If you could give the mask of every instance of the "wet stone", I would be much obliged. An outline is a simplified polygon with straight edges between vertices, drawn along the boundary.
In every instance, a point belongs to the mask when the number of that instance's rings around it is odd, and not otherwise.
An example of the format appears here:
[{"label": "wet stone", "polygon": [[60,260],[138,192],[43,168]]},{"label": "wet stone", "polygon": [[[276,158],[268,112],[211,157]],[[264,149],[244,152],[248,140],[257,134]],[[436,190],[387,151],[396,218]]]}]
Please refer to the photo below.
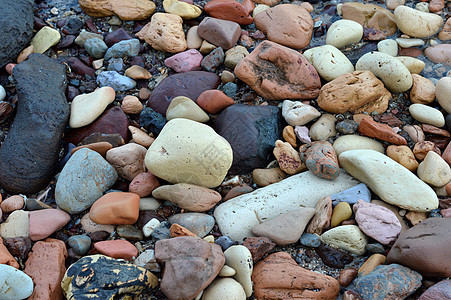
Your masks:
[{"label": "wet stone", "polygon": [[357,131],[359,124],[353,120],[345,120],[336,124],[336,129],[339,133],[346,134],[353,134]]},{"label": "wet stone", "polygon": [[326,245],[320,245],[319,247],[315,248],[316,252],[320,257],[325,264],[330,267],[342,269],[346,265],[352,262],[354,258],[350,255],[344,252]]}]

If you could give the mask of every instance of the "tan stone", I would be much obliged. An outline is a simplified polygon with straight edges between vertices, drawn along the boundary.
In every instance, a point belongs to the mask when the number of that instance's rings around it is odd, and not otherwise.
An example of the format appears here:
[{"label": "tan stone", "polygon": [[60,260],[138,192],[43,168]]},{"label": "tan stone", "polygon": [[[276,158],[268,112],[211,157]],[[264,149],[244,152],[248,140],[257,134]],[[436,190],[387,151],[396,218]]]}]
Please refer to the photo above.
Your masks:
[{"label": "tan stone", "polygon": [[307,170],[306,165],[302,162],[299,153],[287,142],[283,142],[277,139],[273,153],[278,161],[280,169],[289,175],[293,175],[303,171]]},{"label": "tan stone", "polygon": [[413,83],[412,87],[410,91],[410,101],[413,103],[427,104],[432,103],[435,99],[435,86],[433,82],[428,79],[416,74],[412,74]]},{"label": "tan stone", "polygon": [[146,80],[152,78],[152,77],[151,73],[142,67],[138,65],[134,65],[125,70],[125,76],[127,76],[133,79],[144,79]]},{"label": "tan stone", "polygon": [[443,158],[438,154],[433,151],[429,151],[423,161],[419,165],[417,171],[418,177],[425,182],[435,187],[440,187],[444,186],[451,181],[451,168]]},{"label": "tan stone", "polygon": [[138,128],[133,126],[129,126],[128,128],[132,135],[133,140],[134,142],[147,148],[152,144],[155,139],[151,137],[145,132],[142,130]]},{"label": "tan stone", "polygon": [[440,150],[433,142],[429,141],[424,141],[422,142],[418,142],[414,145],[413,152],[416,158],[421,161],[424,159],[429,151],[433,151],[440,155],[441,155],[441,151]]},{"label": "tan stone", "polygon": [[442,26],[444,22],[441,16],[431,13],[427,12],[423,12],[407,6],[402,5],[397,7],[394,12],[395,19],[398,27],[400,31],[412,37],[426,38],[431,36],[437,33]]},{"label": "tan stone", "polygon": [[384,255],[380,254],[372,254],[359,269],[358,272],[358,276],[363,276],[368,274],[373,271],[376,267],[385,263],[386,258]]},{"label": "tan stone", "polygon": [[337,204],[333,210],[331,220],[331,226],[332,228],[337,226],[341,224],[341,222],[349,219],[352,215],[352,210],[348,202],[341,202]]},{"label": "tan stone", "polygon": [[282,135],[286,142],[288,142],[291,146],[296,147],[297,145],[296,141],[296,137],[293,126],[287,125],[289,126],[284,127]]},{"label": "tan stone", "polygon": [[92,206],[89,213],[89,218],[94,222],[98,224],[109,225],[111,224],[116,225],[131,225],[135,223],[139,216],[139,206],[140,198],[138,194],[123,192],[110,192],[97,200]]},{"label": "tan stone", "polygon": [[136,96],[128,95],[126,96],[125,96],[121,104],[121,109],[127,114],[139,114],[143,110],[143,106],[139,99]]},{"label": "tan stone", "polygon": [[143,20],[149,18],[151,14],[155,11],[155,5],[152,1],[146,0],[120,1],[122,0],[80,0],[79,3],[80,7],[89,15],[95,17],[103,17],[116,15],[123,20],[127,21],[130,20]]},{"label": "tan stone", "polygon": [[332,201],[330,195],[319,200],[316,205],[315,210],[315,214],[309,223],[305,231],[305,232],[315,234],[321,234],[324,229],[330,226],[331,218],[333,210],[332,207]]},{"label": "tan stone", "polygon": [[14,195],[7,198],[1,202],[0,207],[3,213],[10,213],[16,210],[22,209],[24,207],[25,201],[23,196],[19,195]]},{"label": "tan stone", "polygon": [[138,144],[134,143],[130,143],[125,145],[111,149],[107,152],[106,156],[106,160],[114,167],[120,176],[127,180],[131,181],[137,175],[141,173],[146,171],[145,168],[144,160],[147,150],[146,148]]},{"label": "tan stone", "polygon": [[413,226],[417,225],[423,221],[427,219],[427,213],[423,212],[420,212],[410,211],[405,216],[411,223]]},{"label": "tan stone", "polygon": [[163,6],[164,10],[168,13],[177,15],[183,18],[184,19],[191,19],[196,18],[203,12],[200,8],[196,6],[183,1],[175,0],[164,0],[163,2]]},{"label": "tan stone", "polygon": [[410,148],[407,146],[400,146],[390,145],[387,149],[387,156],[391,158],[408,169],[413,172],[415,172],[418,167],[419,164]]},{"label": "tan stone", "polygon": [[451,18],[448,18],[445,24],[442,29],[438,35],[438,38],[441,40],[451,40]]},{"label": "tan stone", "polygon": [[262,187],[278,182],[288,177],[287,174],[278,167],[277,168],[263,169],[254,169],[252,173],[253,179],[257,185],[261,186]]},{"label": "tan stone", "polygon": [[34,47],[35,46],[31,45],[30,46],[26,48],[18,55],[17,59],[17,63],[20,63],[26,60],[30,54],[34,53]]},{"label": "tan stone", "polygon": [[182,226],[176,223],[175,223],[171,225],[170,230],[171,237],[189,236],[197,237],[197,235],[193,233],[189,230]]}]

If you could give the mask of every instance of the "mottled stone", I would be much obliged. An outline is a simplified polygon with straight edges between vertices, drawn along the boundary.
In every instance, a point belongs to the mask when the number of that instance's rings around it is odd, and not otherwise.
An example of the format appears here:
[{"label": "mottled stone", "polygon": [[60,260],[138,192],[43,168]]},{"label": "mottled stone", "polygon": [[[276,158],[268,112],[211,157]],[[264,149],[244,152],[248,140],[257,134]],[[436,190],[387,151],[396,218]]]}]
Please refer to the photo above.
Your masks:
[{"label": "mottled stone", "polygon": [[340,172],[338,163],[338,159],[335,151],[330,143],[326,141],[320,141],[316,142],[305,144],[300,147],[300,155],[301,159],[312,173],[321,178],[329,180],[335,180],[339,176]]}]

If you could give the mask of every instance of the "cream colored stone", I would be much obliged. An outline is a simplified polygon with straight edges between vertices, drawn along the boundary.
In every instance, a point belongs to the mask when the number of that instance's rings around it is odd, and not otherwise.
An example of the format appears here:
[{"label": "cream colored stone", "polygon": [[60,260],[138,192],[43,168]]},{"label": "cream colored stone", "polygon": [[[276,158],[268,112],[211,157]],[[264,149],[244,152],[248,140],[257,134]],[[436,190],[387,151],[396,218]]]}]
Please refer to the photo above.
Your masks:
[{"label": "cream colored stone", "polygon": [[235,275],[236,273],[236,271],[234,269],[227,265],[224,265],[220,271],[218,275],[218,276],[223,277],[231,277]]},{"label": "cream colored stone", "polygon": [[388,39],[378,42],[377,47],[378,51],[382,53],[384,53],[390,55],[394,57],[398,55],[398,45],[396,41],[391,39]]},{"label": "cream colored stone", "polygon": [[230,49],[225,52],[225,56],[224,65],[232,70],[233,70],[238,63],[249,54],[249,53],[245,47],[239,45]]},{"label": "cream colored stone", "polygon": [[182,1],[176,0],[164,0],[163,3],[163,7],[166,12],[172,14],[177,15],[183,18],[184,19],[190,19],[197,18],[202,12],[202,10],[198,7],[194,5]]},{"label": "cream colored stone", "polygon": [[403,65],[408,69],[411,74],[420,74],[423,70],[425,67],[425,63],[422,61],[416,58],[408,56],[398,56],[395,58],[402,62]]},{"label": "cream colored stone", "polygon": [[413,104],[409,107],[409,111],[413,118],[414,118],[421,123],[424,123],[432,125],[439,127],[441,127],[445,125],[445,119],[442,113],[438,110],[432,107],[422,104],[421,104],[415,103],[417,104]]},{"label": "cream colored stone", "polygon": [[203,39],[198,36],[197,31],[198,26],[192,26],[188,31],[186,36],[187,46],[188,49],[198,49],[201,47]]},{"label": "cream colored stone", "polygon": [[80,222],[84,231],[87,233],[90,233],[100,231],[104,231],[110,233],[110,234],[115,231],[115,226],[113,225],[106,225],[98,224],[91,220],[89,216],[89,212],[82,217]]},{"label": "cream colored stone", "polygon": [[437,84],[435,88],[435,95],[439,104],[446,112],[451,113],[451,77],[442,77],[437,83]]},{"label": "cream colored stone", "polygon": [[48,26],[45,26],[39,30],[33,38],[30,43],[34,48],[34,53],[41,53],[41,54],[45,52],[51,47],[55,45],[60,41],[61,37],[61,35],[58,30],[52,28]]},{"label": "cream colored stone", "polygon": [[30,54],[34,53],[34,47],[35,46],[31,45],[29,46],[23,50],[22,51],[18,56],[17,59],[17,63],[20,63],[26,60]]},{"label": "cream colored stone", "polygon": [[408,133],[409,137],[411,138],[414,143],[422,142],[425,141],[425,136],[423,131],[420,126],[416,125],[405,125],[403,128],[404,131]]},{"label": "cream colored stone", "polygon": [[271,7],[265,4],[259,4],[257,5],[256,5],[253,11],[253,18],[255,18],[255,16],[259,13],[264,11],[270,8]]},{"label": "cream colored stone", "polygon": [[143,109],[143,105],[139,99],[135,96],[131,95],[126,95],[122,101],[121,105],[121,109],[127,114],[140,114]]},{"label": "cream colored stone", "polygon": [[334,137],[337,133],[335,128],[335,124],[336,120],[335,116],[330,114],[323,114],[311,127],[309,133],[310,136],[312,140],[316,140],[317,141],[321,140],[325,140],[331,137]]},{"label": "cream colored stone", "polygon": [[173,99],[167,109],[166,114],[166,119],[171,120],[177,118],[183,118],[192,120],[198,122],[204,123],[209,121],[210,119],[208,115],[192,100],[184,96],[178,96]]},{"label": "cream colored stone", "polygon": [[245,292],[246,297],[250,297],[253,292],[251,277],[253,269],[253,263],[252,256],[248,248],[244,246],[240,245],[235,245],[230,247],[224,252],[225,260],[225,264],[229,266],[234,269],[236,273],[233,278],[242,286]]},{"label": "cream colored stone", "polygon": [[384,153],[384,149],[383,145],[379,142],[370,138],[358,135],[343,135],[336,139],[334,143],[333,142],[333,147],[338,157],[342,153],[346,151],[353,150],[365,149],[372,150],[382,153]]},{"label": "cream colored stone", "polygon": [[411,38],[397,38],[396,41],[400,47],[405,48],[409,48],[413,47],[424,46],[425,42],[421,39]]},{"label": "cream colored stone", "polygon": [[79,4],[82,9],[89,15],[95,17],[104,17],[117,15],[120,19],[125,21],[138,20],[144,20],[150,17],[150,16],[155,10],[155,5],[152,1],[148,0],[135,0],[131,1],[115,0],[78,0]]},{"label": "cream colored stone", "polygon": [[287,123],[293,126],[299,126],[304,125],[317,118],[322,114],[312,106],[305,104],[300,101],[284,100],[282,107],[282,116],[286,119]]},{"label": "cream colored stone", "polygon": [[104,59],[102,58],[103,59],[94,60],[92,63],[93,68],[96,70],[101,69],[99,68],[103,67]]},{"label": "cream colored stone", "polygon": [[425,2],[420,2],[415,5],[415,9],[419,11],[428,13],[430,12],[429,9],[429,3]]},{"label": "cream colored stone", "polygon": [[337,48],[341,48],[351,44],[359,42],[363,36],[363,26],[355,21],[342,19],[335,22],[330,26],[327,32],[326,40],[326,44],[334,46]]},{"label": "cream colored stone", "polygon": [[155,139],[151,137],[145,132],[142,130],[138,128],[133,126],[129,126],[128,128],[132,135],[133,140],[134,142],[147,148],[153,143]]},{"label": "cream colored stone", "polygon": [[146,210],[157,210],[161,205],[161,203],[156,199],[152,197],[147,197],[143,198],[140,198],[139,210],[141,211]]},{"label": "cream colored stone", "polygon": [[398,6],[394,12],[396,23],[400,31],[413,37],[426,38],[435,35],[443,25],[444,21],[442,17],[436,14],[419,11],[409,7],[405,6]]},{"label": "cream colored stone", "polygon": [[156,228],[159,226],[160,226],[161,222],[157,219],[155,218],[153,218],[147,222],[143,227],[142,230],[145,237],[149,237],[155,229]]},{"label": "cream colored stone", "polygon": [[429,151],[426,156],[424,160],[419,164],[417,171],[418,177],[425,182],[435,187],[440,187],[444,186],[451,181],[451,169],[447,162],[438,154],[433,151]]},{"label": "cream colored stone", "polygon": [[397,7],[401,5],[403,5],[405,4],[405,0],[385,0],[386,5],[388,9],[393,10]]},{"label": "cream colored stone", "polygon": [[333,210],[331,220],[331,228],[336,227],[342,223],[340,222],[342,222],[349,219],[352,215],[352,210],[350,205],[346,202],[341,202],[337,204]]},{"label": "cream colored stone", "polygon": [[204,55],[207,55],[212,51],[217,48],[216,46],[212,44],[205,40],[203,40],[200,47],[199,52]]},{"label": "cream colored stone", "polygon": [[27,211],[20,210],[16,210],[11,213],[6,220],[6,221],[0,224],[0,237],[4,239],[8,238],[19,237],[29,237],[29,217]]},{"label": "cream colored stone", "polygon": [[320,76],[325,80],[330,81],[344,74],[354,72],[354,67],[347,57],[338,49],[331,45],[324,45],[322,46],[316,47],[306,50],[303,54],[307,59],[315,68]]},{"label": "cream colored stone", "polygon": [[227,299],[234,300],[246,300],[246,294],[241,284],[240,284],[235,280],[231,278],[217,278],[205,289],[202,296],[202,300],[216,300],[220,299],[227,300]]},{"label": "cream colored stone", "polygon": [[321,235],[321,240],[328,245],[336,247],[350,252],[357,255],[363,255],[365,252],[365,248],[368,242],[367,236],[360,230],[358,226],[354,225],[343,225],[331,229]]}]

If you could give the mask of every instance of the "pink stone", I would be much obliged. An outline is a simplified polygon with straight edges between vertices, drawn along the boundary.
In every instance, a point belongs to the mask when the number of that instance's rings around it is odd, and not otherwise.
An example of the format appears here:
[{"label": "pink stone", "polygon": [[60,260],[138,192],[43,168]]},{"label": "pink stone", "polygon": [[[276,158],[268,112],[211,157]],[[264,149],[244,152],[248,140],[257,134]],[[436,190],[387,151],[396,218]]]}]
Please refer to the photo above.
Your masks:
[{"label": "pink stone", "polygon": [[110,240],[98,242],[94,244],[94,248],[102,254],[109,256],[113,258],[120,258],[129,260],[138,255],[138,249],[134,245],[127,241],[118,239],[119,240]]},{"label": "pink stone", "polygon": [[308,127],[304,126],[295,126],[294,130],[296,135],[301,142],[304,143],[310,143],[311,141],[311,139],[309,135],[309,131]]},{"label": "pink stone", "polygon": [[391,242],[396,240],[401,231],[401,225],[395,214],[387,208],[374,204],[366,202],[362,200],[359,200],[353,207],[355,215],[355,219],[357,222],[360,229],[367,235],[385,245],[389,244]]},{"label": "pink stone", "polygon": [[173,69],[179,73],[191,71],[201,70],[201,62],[203,58],[202,54],[198,50],[194,49],[192,49],[176,54],[166,59],[164,62],[166,66]]},{"label": "pink stone", "polygon": [[446,208],[448,209],[444,209],[440,210],[440,214],[445,218],[451,218],[451,208]]},{"label": "pink stone", "polygon": [[451,299],[451,280],[447,279],[445,279],[435,284],[429,288],[422,294],[418,300],[434,300],[443,299],[441,300]]},{"label": "pink stone", "polygon": [[54,209],[43,209],[29,212],[29,231],[30,237],[32,241],[36,241],[41,240],[49,236],[59,229],[67,224],[70,220],[70,215],[62,210]]},{"label": "pink stone", "polygon": [[0,206],[1,210],[5,213],[10,213],[16,210],[22,209],[25,203],[23,197],[19,195],[14,195],[10,197],[9,197],[2,202],[1,202]]}]

